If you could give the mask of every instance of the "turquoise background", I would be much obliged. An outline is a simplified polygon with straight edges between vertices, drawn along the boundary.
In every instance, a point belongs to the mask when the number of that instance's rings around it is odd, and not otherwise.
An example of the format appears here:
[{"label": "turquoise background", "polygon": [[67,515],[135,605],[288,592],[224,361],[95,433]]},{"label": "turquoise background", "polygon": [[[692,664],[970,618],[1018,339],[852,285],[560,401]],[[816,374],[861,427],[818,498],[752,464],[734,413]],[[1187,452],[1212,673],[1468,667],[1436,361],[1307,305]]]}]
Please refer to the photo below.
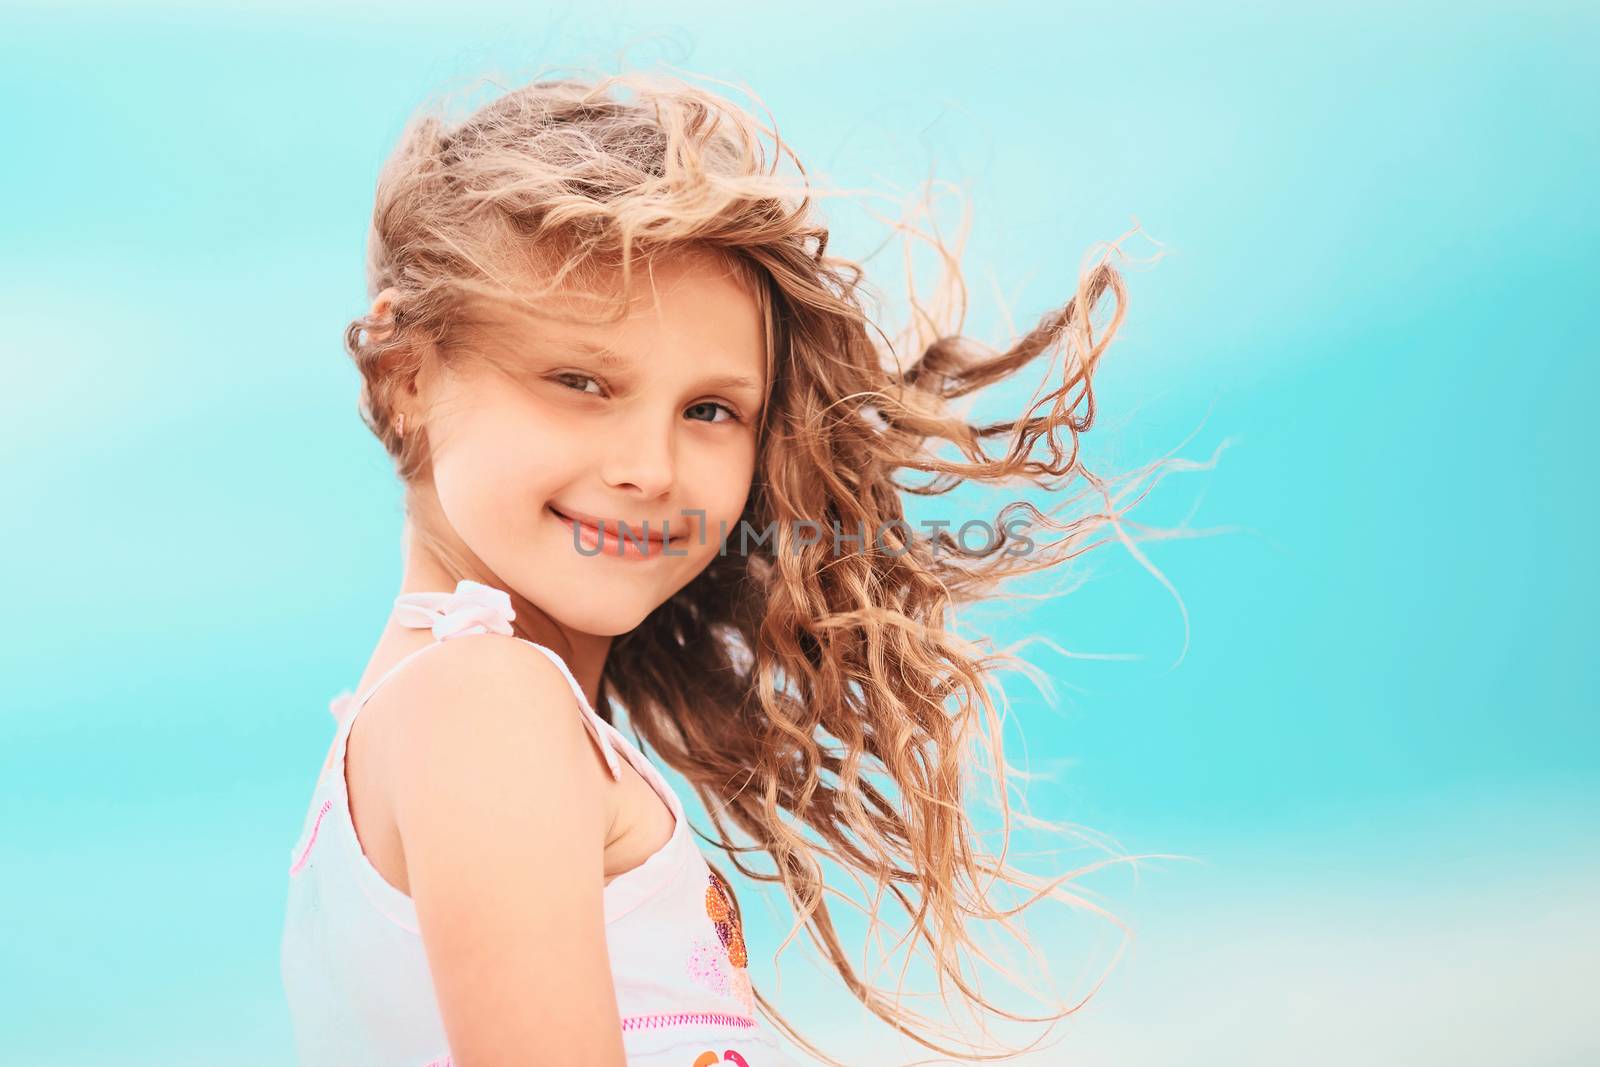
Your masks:
[{"label": "turquoise background", "polygon": [[[1574,1064],[1599,1062],[1596,777],[1595,529],[1596,265],[1600,15],[1582,4],[1089,5],[443,5],[10,5],[0,35],[0,89],[8,101],[0,221],[0,467],[7,602],[0,613],[1,1031],[10,1064],[289,1064],[293,1053],[276,960],[288,855],[333,724],[325,702],[357,679],[397,584],[399,499],[385,455],[360,425],[340,331],[363,307],[363,243],[377,167],[410,109],[447,83],[557,64],[670,64],[751,85],[816,175],[908,194],[930,172],[971,192],[971,332],[1003,341],[997,290],[1023,326],[1067,296],[1084,252],[1140,223],[1129,252],[1163,259],[1128,266],[1129,317],[1103,368],[1089,452],[1101,469],[1129,468],[1171,450],[1213,466],[1168,477],[1140,512],[1146,522],[1233,531],[1143,545],[1182,603],[1115,545],[1087,557],[1089,584],[1058,600],[992,618],[999,639],[1046,635],[1069,651],[1139,657],[1073,660],[1035,645],[1028,658],[1055,681],[1056,703],[1013,674],[1010,760],[1055,778],[1031,787],[1032,812],[1110,834],[1126,851],[1191,856],[1099,871],[1084,882],[1139,938],[1041,1064]],[[803,938],[786,953],[779,1002],[850,1064],[910,1061],[802,956]],[[1036,932],[1064,996],[1086,994],[1116,948],[1111,924],[1044,905]],[[752,969],[769,990],[779,911],[749,903]],[[866,256],[883,234],[840,204],[839,250]],[[900,262],[892,250],[869,261],[873,280],[893,294]]]}]

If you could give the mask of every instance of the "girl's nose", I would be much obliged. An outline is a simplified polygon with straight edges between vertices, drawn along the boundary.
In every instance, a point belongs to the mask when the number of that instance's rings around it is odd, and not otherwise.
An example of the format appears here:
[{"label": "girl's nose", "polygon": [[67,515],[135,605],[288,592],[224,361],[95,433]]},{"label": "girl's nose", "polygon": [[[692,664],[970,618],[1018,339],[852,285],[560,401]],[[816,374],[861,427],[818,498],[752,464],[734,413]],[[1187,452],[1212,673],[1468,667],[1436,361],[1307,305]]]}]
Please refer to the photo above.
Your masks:
[{"label": "girl's nose", "polygon": [[673,487],[675,478],[672,434],[670,430],[649,432],[632,425],[622,432],[612,444],[601,472],[602,478],[611,487],[636,490],[642,497],[653,498],[663,495]]}]

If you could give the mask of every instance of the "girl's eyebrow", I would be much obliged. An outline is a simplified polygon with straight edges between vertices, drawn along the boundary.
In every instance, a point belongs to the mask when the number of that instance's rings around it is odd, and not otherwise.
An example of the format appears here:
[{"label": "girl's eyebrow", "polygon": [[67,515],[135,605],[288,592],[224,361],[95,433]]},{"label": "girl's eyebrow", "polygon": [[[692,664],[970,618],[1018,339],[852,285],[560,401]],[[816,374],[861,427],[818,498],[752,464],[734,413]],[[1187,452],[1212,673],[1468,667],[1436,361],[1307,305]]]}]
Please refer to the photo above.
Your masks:
[{"label": "girl's eyebrow", "polygon": [[748,389],[755,392],[760,393],[760,384],[758,380],[749,376],[741,375],[718,375],[701,380],[702,384],[708,388]]},{"label": "girl's eyebrow", "polygon": [[628,360],[607,347],[586,340],[573,338],[575,339],[553,339],[547,343],[555,347],[563,347],[577,353],[594,357],[601,365],[614,369],[625,369],[629,364]]},{"label": "girl's eyebrow", "polygon": [[[624,370],[632,366],[632,361],[605,346],[581,339],[573,338],[550,341],[555,347],[564,347],[575,352],[592,357],[603,366],[618,370]],[[706,388],[745,388],[759,393],[762,385],[758,379],[747,375],[715,375],[700,381]]]}]

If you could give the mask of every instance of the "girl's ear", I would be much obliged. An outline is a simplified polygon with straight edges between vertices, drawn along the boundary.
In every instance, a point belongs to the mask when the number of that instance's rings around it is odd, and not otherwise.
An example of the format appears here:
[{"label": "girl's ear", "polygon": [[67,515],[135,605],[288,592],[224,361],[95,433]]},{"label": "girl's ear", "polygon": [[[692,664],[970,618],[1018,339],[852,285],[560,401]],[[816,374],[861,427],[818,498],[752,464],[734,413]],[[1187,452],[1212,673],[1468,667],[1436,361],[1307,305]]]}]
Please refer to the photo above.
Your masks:
[{"label": "girl's ear", "polygon": [[405,421],[410,421],[413,427],[420,426],[427,401],[423,399],[425,383],[419,382],[419,378],[429,374],[428,364],[425,359],[421,366],[414,372],[407,376],[401,387],[402,397],[396,405],[396,417],[395,434],[403,437]]}]

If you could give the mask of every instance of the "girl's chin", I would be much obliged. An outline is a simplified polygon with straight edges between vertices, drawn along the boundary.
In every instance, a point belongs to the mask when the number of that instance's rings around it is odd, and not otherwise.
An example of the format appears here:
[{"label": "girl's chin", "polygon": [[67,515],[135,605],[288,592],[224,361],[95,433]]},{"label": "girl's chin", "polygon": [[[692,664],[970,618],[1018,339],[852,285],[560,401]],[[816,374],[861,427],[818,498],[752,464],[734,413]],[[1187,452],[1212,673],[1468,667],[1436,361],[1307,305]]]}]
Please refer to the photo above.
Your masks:
[{"label": "girl's chin", "polygon": [[590,609],[567,610],[551,616],[566,630],[596,637],[614,638],[628,634],[637,628],[649,614],[649,610],[623,611],[613,599],[607,597],[607,610],[592,610],[594,598],[590,598],[586,606]]}]

